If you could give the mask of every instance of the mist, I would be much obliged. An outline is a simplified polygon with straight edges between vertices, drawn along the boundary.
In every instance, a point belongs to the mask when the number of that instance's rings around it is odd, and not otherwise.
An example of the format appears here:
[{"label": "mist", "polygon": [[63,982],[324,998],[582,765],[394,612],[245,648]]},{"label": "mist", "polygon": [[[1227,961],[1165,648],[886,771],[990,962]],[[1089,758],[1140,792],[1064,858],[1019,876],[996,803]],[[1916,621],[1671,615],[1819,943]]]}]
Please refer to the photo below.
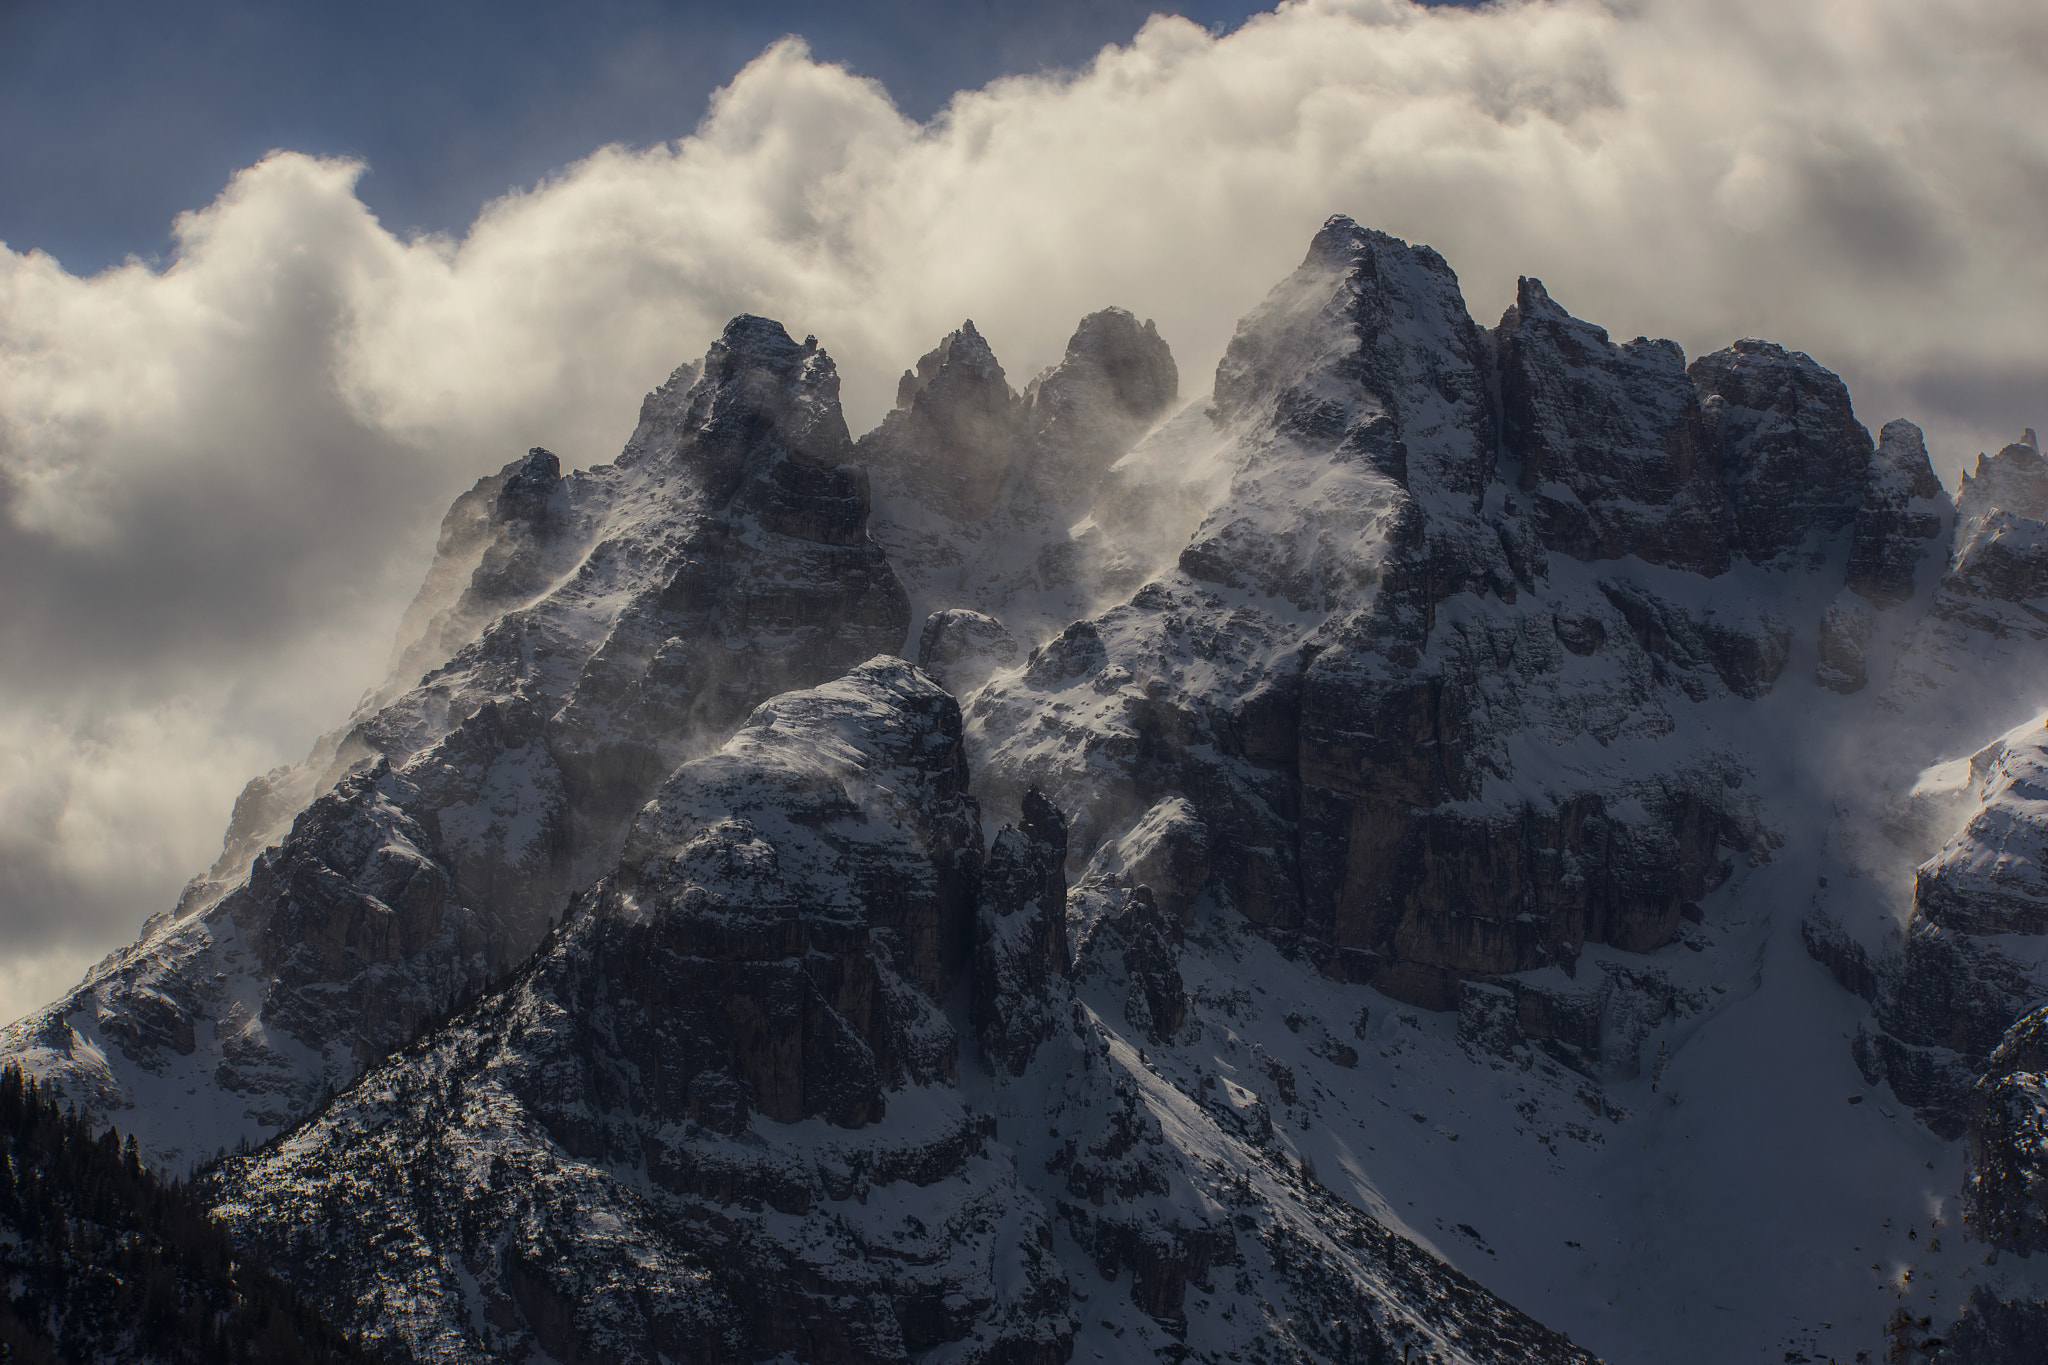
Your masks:
[{"label": "mist", "polygon": [[971,316],[1015,380],[1055,361],[1081,315],[1113,303],[1159,323],[1191,398],[1202,393],[1237,319],[1298,262],[1312,232],[1333,211],[1438,248],[1458,271],[1475,317],[1497,318],[1524,273],[1617,336],[1671,335],[1693,356],[1754,334],[1806,351],[1847,378],[1866,426],[1904,415],[1923,425],[1942,478],[2048,416],[2048,292],[2047,13],[2030,0],[1728,0],[1507,3],[1469,12],[1381,0],[1303,0],[1219,37],[1183,19],[1157,18],[1075,74],[1011,77],[957,95],[926,123],[905,117],[882,86],[813,59],[800,38],[775,43],[716,93],[698,126],[656,146],[609,146],[486,208],[462,236],[394,234],[357,197],[362,163],[274,151],[173,225],[173,257],[76,277],[36,250],[0,252],[0,944],[0,1014],[15,1016],[53,996],[88,960],[124,942],[210,860],[241,782],[304,751],[378,676],[449,497],[537,443],[574,467],[611,459],[632,428],[640,397],[744,310],[816,335],[839,363],[852,430],[877,423],[904,367]]}]

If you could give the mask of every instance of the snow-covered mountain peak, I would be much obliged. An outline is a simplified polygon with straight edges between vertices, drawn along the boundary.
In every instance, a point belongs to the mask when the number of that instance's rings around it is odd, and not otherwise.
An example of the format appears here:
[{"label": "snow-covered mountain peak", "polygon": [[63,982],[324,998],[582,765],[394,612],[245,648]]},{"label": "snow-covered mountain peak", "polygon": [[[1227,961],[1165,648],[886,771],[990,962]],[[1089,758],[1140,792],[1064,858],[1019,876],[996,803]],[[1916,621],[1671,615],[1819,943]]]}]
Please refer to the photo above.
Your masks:
[{"label": "snow-covered mountain peak", "polygon": [[[1841,381],[1804,354],[1750,339],[1691,361],[1669,340],[1616,341],[1526,276],[1497,328],[1476,324],[1443,257],[1339,216],[1237,329],[1208,393],[1189,402],[1157,327],[1115,307],[1082,318],[1060,362],[1017,391],[972,321],[915,361],[880,427],[851,441],[829,355],[747,315],[652,393],[618,463],[572,470],[538,447],[456,499],[383,687],[303,764],[250,784],[214,872],[65,999],[8,1032],[5,1050],[170,1167],[267,1137],[205,1186],[241,1236],[346,1322],[410,1358],[1043,1362],[1077,1359],[1579,1361],[1584,1352],[1501,1302],[1498,1290],[1622,1359],[1847,1358],[1978,1288],[2012,1297],[2026,1276],[1982,1265],[1968,1237],[2033,1238],[2046,1054],[2018,1019],[2048,994],[2042,658],[2048,643],[2048,479],[2034,438],[1983,459],[1951,508],[1911,422],[1868,435]],[[1960,1133],[1975,1175],[1962,1229]]]},{"label": "snow-covered mountain peak", "polygon": [[1967,523],[1978,523],[2000,511],[2037,521],[2048,520],[2048,461],[2043,460],[2034,431],[2028,428],[2021,440],[2007,445],[1995,454],[1981,454],[1974,473],[1964,473],[1957,497],[1959,519]]},{"label": "snow-covered mountain peak", "polygon": [[765,318],[739,317],[697,365],[682,366],[644,403],[641,422],[619,463],[562,474],[556,456],[538,448],[458,498],[396,656],[401,673],[296,769],[259,779],[238,805],[221,863],[135,946],[103,962],[77,990],[9,1031],[11,1048],[101,1116],[121,1115],[156,1161],[175,1169],[290,1124],[376,1059],[525,961],[574,896],[612,863],[634,814],[679,762],[718,743],[761,700],[903,647],[909,607],[880,550],[866,538],[867,480],[853,465],[830,357]]}]

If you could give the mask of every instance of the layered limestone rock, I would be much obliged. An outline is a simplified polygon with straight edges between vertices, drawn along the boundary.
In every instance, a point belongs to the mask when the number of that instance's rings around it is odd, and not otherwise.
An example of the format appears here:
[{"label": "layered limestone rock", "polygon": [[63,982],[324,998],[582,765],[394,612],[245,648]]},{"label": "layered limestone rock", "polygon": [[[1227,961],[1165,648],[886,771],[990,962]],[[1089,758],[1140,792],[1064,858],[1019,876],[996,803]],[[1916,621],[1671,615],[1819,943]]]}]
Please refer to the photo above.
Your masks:
[{"label": "layered limestone rock", "polygon": [[[1080,989],[1065,971],[1061,812],[1033,795],[983,859],[954,700],[904,661],[876,659],[834,683],[767,702],[718,753],[681,765],[637,819],[619,863],[510,984],[369,1074],[320,1115],[260,1153],[227,1161],[204,1186],[238,1237],[343,1322],[400,1359],[721,1360],[1060,1362],[1072,1355],[1081,1315],[1147,1357],[1284,1350],[1370,1360],[1586,1362],[1591,1358],[1305,1177],[1277,1140],[1189,1078],[1217,1067],[1178,975],[1179,935],[1141,893],[1084,946]],[[973,1103],[952,1081],[955,1033],[936,1003],[965,977],[988,1080]],[[1134,1045],[1162,1046],[1178,1032],[1191,1048],[1146,1062]],[[1111,1000],[1140,1014],[1112,1025],[1102,1011]]]},{"label": "layered limestone rock", "polygon": [[[1873,1003],[1873,1014],[1856,1038],[1856,1061],[1872,1083],[1883,1081],[1935,1131],[1951,1139],[1965,1132],[1977,1078],[2009,1026],[2048,994],[2048,921],[2039,910],[2044,817],[2034,794],[2042,780],[2042,644],[2048,636],[2048,474],[2029,431],[2025,440],[1983,457],[1958,493],[1948,564],[1921,617],[1909,626],[1879,704],[1888,713],[1887,738],[1863,783],[1880,797],[1875,807],[1854,790],[1838,798],[1837,861],[1851,885],[1818,891],[1802,929],[1809,950],[1843,985]],[[1918,430],[1897,422],[1886,427],[1869,507],[1887,509],[1868,524],[1893,528],[1883,536],[1857,534],[1851,557],[1852,587],[1881,608],[1910,592],[1922,534],[1941,519],[1941,496],[1926,497]],[[1836,604],[1849,619],[1823,636],[1819,681],[1853,682],[1873,627],[1859,608]],[[1981,737],[2032,715],[1986,746]],[[1964,757],[1926,764],[1961,748]],[[1858,587],[1858,562],[1871,566]]]},{"label": "layered limestone rock", "polygon": [[1083,883],[1090,885],[1106,884],[1130,890],[1146,888],[1160,909],[1182,929],[1192,922],[1197,900],[1210,879],[1211,859],[1209,831],[1193,804],[1184,798],[1167,798],[1154,806],[1122,836],[1105,843],[1090,861]]},{"label": "layered limestone rock", "polygon": [[[969,725],[992,801],[1036,783],[1072,812],[1076,867],[1143,824],[1162,803],[1188,806],[1206,834],[1206,890],[1327,970],[1438,1009],[1456,1006],[1458,981],[1568,964],[1587,940],[1647,951],[1676,938],[1681,910],[1724,876],[1729,852],[1762,852],[1766,839],[1736,760],[1708,745],[1674,758],[1675,707],[1767,692],[1788,656],[1788,627],[1768,606],[1667,567],[1578,565],[1608,541],[1576,539],[1573,559],[1546,556],[1542,529],[1563,515],[1524,507],[1495,471],[1492,345],[1466,314],[1455,277],[1437,254],[1333,219],[1298,272],[1241,324],[1217,372],[1213,406],[1165,427],[1119,462],[1121,487],[1221,488],[1172,568],[1107,613],[1075,624],[971,698]],[[1611,351],[1530,286],[1507,352],[1517,355],[1518,440],[1555,502],[1574,478],[1595,503],[1632,470],[1652,471],[1679,511],[1718,525],[1696,472],[1676,473],[1689,401],[1663,346]],[[1598,460],[1562,418],[1576,383],[1597,388],[1607,424],[1632,433],[1627,451]],[[1583,738],[1606,760],[1524,778],[1518,755]],[[1748,434],[1732,439],[1738,459],[1758,460]],[[1559,357],[1582,350],[1590,379]],[[1647,764],[1630,757],[1640,744],[1665,755]],[[1621,522],[1600,521],[1620,553]]]},{"label": "layered limestone rock", "polygon": [[1511,1062],[1526,1070],[1540,1053],[1591,1079],[1632,1078],[1643,1072],[1643,1040],[1668,1019],[1698,1016],[1708,1007],[1706,993],[1675,986],[1664,970],[1602,961],[1570,978],[1561,972],[1537,973],[1500,982],[1465,981],[1458,1001],[1458,1039],[1468,1052]]},{"label": "layered limestone rock", "polygon": [[1971,1097],[1966,1138],[1968,1177],[1965,1187],[1966,1215],[1973,1234],[1995,1247],[2024,1255],[2048,1250],[2048,1005],[2043,1005],[2016,1022],[1987,1060]]},{"label": "layered limestone rock", "polygon": [[1902,420],[1888,423],[1882,429],[1861,507],[1856,512],[1847,573],[1849,589],[1881,608],[1897,605],[1914,595],[1916,569],[1929,547],[1924,543],[1939,538],[1943,527],[1942,490],[1932,471],[1920,428]]},{"label": "layered limestone rock", "polygon": [[1005,827],[993,840],[982,876],[975,928],[971,1015],[983,1064],[996,1075],[1022,1075],[1034,1060],[1039,1045],[1068,1028],[1067,993],[1054,987],[1069,971],[1065,881],[1066,825],[1059,810],[1034,791],[1026,794],[1020,827]]},{"label": "layered limestone rock", "polygon": [[1706,440],[1733,504],[1737,549],[1755,564],[1819,563],[1822,541],[1855,522],[1864,503],[1873,447],[1868,431],[1855,418],[1845,384],[1806,355],[1751,338],[1694,361],[1688,371],[1699,395]]},{"label": "layered limestone rock", "polygon": [[1717,452],[1705,442],[1699,401],[1680,347],[1644,338],[1616,347],[1603,329],[1575,318],[1551,300],[1540,281],[1524,278],[1498,329],[1504,448],[1521,464],[1516,486],[1531,498],[1536,533],[1545,547],[1585,561],[1629,556],[1713,575],[1727,570],[1737,536],[1733,513],[1721,486]]},{"label": "layered limestone rock", "polygon": [[1808,946],[1833,947],[1838,979],[1862,988],[1873,1004],[1872,1024],[1856,1039],[1857,1059],[1869,1080],[1882,1080],[1931,1127],[1948,1138],[1963,1133],[1971,1108],[1973,1088],[1989,1057],[2019,1016],[2048,996],[2048,773],[2048,728],[2037,718],[1972,756],[1922,780],[1918,808],[1902,809],[1890,833],[1903,844],[1948,835],[1915,871],[1910,919],[1873,951],[1820,909],[1809,917]]},{"label": "layered limestone rock", "polygon": [[[949,1085],[958,1045],[934,998],[964,965],[982,848],[952,699],[906,662],[877,658],[834,684],[767,702],[718,753],[681,765],[637,819],[620,861],[509,988],[371,1075],[326,1113],[263,1156],[230,1164],[215,1180],[223,1214],[245,1239],[363,1335],[413,1359],[610,1359],[893,1361],[951,1342],[965,1359],[1060,1361],[1068,1350],[1067,1290],[1044,1218]],[[338,1240],[367,1250],[344,1260],[323,1253]]]},{"label": "layered limestone rock", "polygon": [[[1586,1360],[1449,1265],[1580,1313],[1585,1285],[1530,1271],[1568,1233],[1639,1231],[1572,1192],[1608,1131],[1725,1083],[1670,1059],[1718,1008],[1761,991],[1773,896],[1804,858],[1765,868],[1781,822],[1812,829],[1785,747],[1835,741],[1881,700],[1908,715],[1916,668],[1951,670],[2018,705],[2046,608],[2034,559],[2048,483],[2032,438],[1979,464],[1946,577],[1931,595],[1914,571],[1945,509],[1916,430],[1894,422],[1874,448],[1837,380],[1804,356],[1752,341],[1688,364],[1672,342],[1614,342],[1525,279],[1498,329],[1479,328],[1437,254],[1336,218],[1230,342],[1208,401],[1178,407],[1179,375],[1155,328],[1113,308],[1084,318],[1061,363],[1018,392],[971,323],[905,373],[894,413],[855,446],[824,353],[753,317],[653,393],[619,462],[575,473],[538,448],[457,499],[384,687],[305,763],[250,784],[214,873],[64,1002],[16,1028],[6,1047],[170,1164],[283,1130],[208,1185],[241,1239],[400,1359],[1040,1361],[1080,1358]],[[2015,1017],[2044,995],[2034,731],[1928,775],[1895,803],[1885,867],[1823,848],[1806,945],[1875,1010],[1857,1057],[1945,1133],[1976,1114],[1985,1154],[2025,1140],[2028,1063],[1971,1089]],[[1527,1193],[1526,1176],[1557,1182],[1542,1227],[1500,1227],[1468,1200]],[[1983,1188],[2009,1212],[2033,1177],[2015,1156]],[[1882,698],[1849,697],[1903,639],[1910,648]],[[1918,720],[1884,736],[1917,771]],[[1811,1080],[1800,1057],[1758,1071]]]},{"label": "layered limestone rock", "polygon": [[2005,447],[1995,456],[1981,455],[1974,475],[1966,473],[1956,499],[1957,531],[1950,574],[1942,586],[1950,613],[1964,615],[1974,609],[1984,613],[1979,628],[1992,632],[2015,629],[2037,631],[2042,624],[2035,613],[2008,609],[2048,596],[2048,556],[2044,556],[2038,525],[2048,520],[2048,462],[2044,462],[2035,431],[2028,429],[2021,440]]},{"label": "layered limestone rock", "polygon": [[1023,456],[1026,437],[1026,414],[993,353],[970,319],[925,355],[899,381],[895,408],[863,441],[863,454],[871,468],[916,491],[932,508],[960,521],[979,520],[992,510],[1013,468]]},{"label": "layered limestone rock", "polygon": [[[263,778],[245,793],[216,871],[62,1000],[11,1028],[0,1046],[95,1115],[135,1129],[154,1159],[175,1169],[291,1123],[372,1061],[524,961],[575,894],[615,858],[628,820],[676,762],[716,742],[762,697],[824,679],[904,642],[909,606],[880,549],[866,538],[866,481],[851,456],[831,359],[764,318],[738,317],[709,352],[650,395],[619,462],[563,475],[555,456],[538,449],[457,500],[396,658],[425,674],[395,678],[297,771]],[[159,1090],[172,1098],[130,1109]]]},{"label": "layered limestone rock", "polygon": [[1056,505],[1068,503],[1079,493],[1090,493],[1109,467],[1175,405],[1179,397],[1178,368],[1151,320],[1142,321],[1123,309],[1107,308],[1083,318],[1069,341],[1060,363],[1037,376],[1027,387],[1022,399],[1031,448],[1023,473],[1024,483],[1039,500]]}]

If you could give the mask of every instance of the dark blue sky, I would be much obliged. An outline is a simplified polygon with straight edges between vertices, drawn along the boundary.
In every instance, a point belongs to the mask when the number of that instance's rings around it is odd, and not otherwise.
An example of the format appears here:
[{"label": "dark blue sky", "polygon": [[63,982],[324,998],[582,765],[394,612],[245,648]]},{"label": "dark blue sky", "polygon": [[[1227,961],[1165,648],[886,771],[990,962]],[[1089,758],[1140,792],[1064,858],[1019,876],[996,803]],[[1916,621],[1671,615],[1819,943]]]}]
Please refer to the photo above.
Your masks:
[{"label": "dark blue sky", "polygon": [[215,0],[176,4],[127,0],[0,0],[0,239],[17,251],[39,246],[79,273],[166,250],[173,215],[209,202],[231,173],[274,147],[364,157],[372,168],[360,192],[390,228],[463,229],[483,202],[613,141],[641,145],[688,134],[702,115],[707,95],[780,34],[801,32],[820,56],[882,80],[908,114],[926,118],[954,91],[1005,74],[1081,64],[1105,42],[1128,40],[1151,11],[1178,12],[1209,26],[1232,26],[1264,6],[1244,0],[872,0],[707,4],[690,0],[595,0],[559,5],[453,0],[311,4]]}]

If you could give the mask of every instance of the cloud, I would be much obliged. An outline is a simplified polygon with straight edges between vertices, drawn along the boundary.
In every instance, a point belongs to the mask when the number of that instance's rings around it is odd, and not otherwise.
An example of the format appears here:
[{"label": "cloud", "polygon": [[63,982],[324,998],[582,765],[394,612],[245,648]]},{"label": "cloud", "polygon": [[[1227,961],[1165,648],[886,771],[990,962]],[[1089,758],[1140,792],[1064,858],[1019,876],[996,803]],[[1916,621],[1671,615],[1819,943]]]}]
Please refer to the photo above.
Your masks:
[{"label": "cloud", "polygon": [[172,264],[75,278],[38,253],[0,256],[0,727],[15,758],[0,777],[0,809],[43,811],[0,850],[0,940],[71,952],[117,942],[208,860],[236,780],[301,748],[370,681],[435,519],[455,489],[537,442],[577,465],[611,458],[630,428],[640,395],[742,309],[815,333],[839,360],[855,429],[877,421],[903,365],[970,316],[1019,379],[1055,359],[1080,314],[1112,302],[1157,319],[1196,389],[1242,313],[1291,266],[1324,216],[1338,210],[1444,252],[1483,321],[1506,306],[1520,272],[1619,335],[1672,335],[1694,354],[1755,334],[1807,350],[1849,378],[1866,420],[1923,419],[1944,473],[2019,427],[2048,393],[2047,127],[2048,18],[2032,0],[1583,0],[1429,11],[1392,0],[1303,0],[1218,37],[1184,20],[1157,19],[1074,75],[1013,77],[958,96],[928,125],[903,118],[883,88],[780,42],[739,73],[688,137],[646,149],[603,148],[535,187],[492,203],[462,238],[393,236],[356,199],[357,164],[278,152],[239,174],[212,205],[178,220]]}]

